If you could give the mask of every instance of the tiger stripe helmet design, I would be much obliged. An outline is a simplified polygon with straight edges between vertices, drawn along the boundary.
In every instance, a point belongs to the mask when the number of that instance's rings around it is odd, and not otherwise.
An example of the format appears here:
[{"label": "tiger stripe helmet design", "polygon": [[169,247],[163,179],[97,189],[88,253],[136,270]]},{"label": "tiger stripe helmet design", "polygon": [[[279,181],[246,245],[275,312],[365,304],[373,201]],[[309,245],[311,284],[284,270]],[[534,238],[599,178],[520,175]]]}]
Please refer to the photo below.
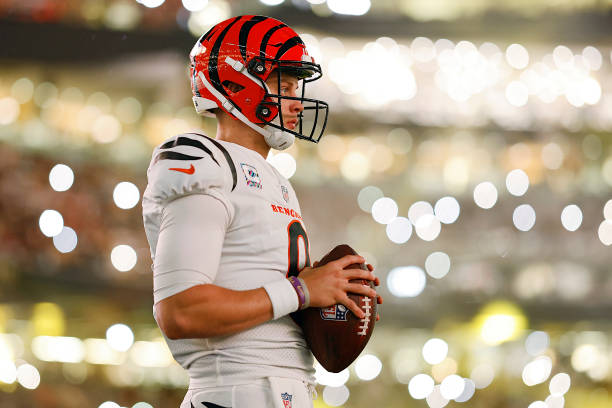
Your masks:
[{"label": "tiger stripe helmet design", "polygon": [[[321,68],[308,53],[305,44],[295,31],[280,21],[266,16],[248,15],[231,18],[216,25],[198,39],[190,54],[190,74],[194,105],[199,114],[210,116],[213,109],[221,109],[264,136],[269,147],[281,150],[290,147],[296,137],[317,143],[324,131],[327,122],[328,104],[323,101],[306,97],[306,84],[320,78],[322,74]],[[284,127],[281,106],[282,100],[299,100],[304,109],[298,116],[298,126],[294,130]],[[281,73],[287,73],[298,78],[301,90],[300,96],[280,95]],[[266,83],[271,74],[276,74],[279,93],[272,93]]]}]

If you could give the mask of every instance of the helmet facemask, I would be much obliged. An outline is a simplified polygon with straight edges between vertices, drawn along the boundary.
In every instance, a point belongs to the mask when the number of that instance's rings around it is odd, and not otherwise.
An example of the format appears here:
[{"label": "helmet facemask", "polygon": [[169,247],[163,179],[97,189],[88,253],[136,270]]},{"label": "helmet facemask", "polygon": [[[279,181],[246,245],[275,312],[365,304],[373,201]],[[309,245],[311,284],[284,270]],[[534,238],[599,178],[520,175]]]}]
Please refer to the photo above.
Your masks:
[{"label": "helmet facemask", "polygon": [[[298,138],[316,143],[319,141],[325,129],[329,110],[326,102],[306,96],[306,85],[322,77],[321,67],[313,62],[303,61],[282,61],[260,57],[255,57],[249,62],[248,69],[253,76],[259,79],[266,93],[256,110],[256,116],[261,121],[259,124],[272,127],[281,131],[289,133]],[[298,122],[294,130],[287,128],[284,121],[282,109],[282,101],[299,101],[304,109],[297,114]],[[281,74],[287,74],[298,79],[298,96],[281,95]],[[277,93],[273,93],[262,78],[261,67],[265,70],[272,70],[266,79],[274,78],[277,86]]]}]

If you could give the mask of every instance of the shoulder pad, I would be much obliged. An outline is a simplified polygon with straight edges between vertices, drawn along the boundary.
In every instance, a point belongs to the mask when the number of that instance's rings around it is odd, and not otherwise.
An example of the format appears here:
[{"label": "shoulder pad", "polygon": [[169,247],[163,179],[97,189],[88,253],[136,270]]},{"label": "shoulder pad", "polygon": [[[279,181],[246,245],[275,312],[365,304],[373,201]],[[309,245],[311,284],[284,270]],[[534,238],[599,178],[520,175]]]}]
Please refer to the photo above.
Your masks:
[{"label": "shoulder pad", "polygon": [[148,199],[157,202],[167,202],[184,195],[202,193],[209,193],[213,190],[217,192],[228,193],[232,191],[235,186],[235,167],[228,152],[215,140],[199,134],[182,134],[169,139],[156,148],[153,153],[151,162],[147,172],[148,184],[145,194]]}]

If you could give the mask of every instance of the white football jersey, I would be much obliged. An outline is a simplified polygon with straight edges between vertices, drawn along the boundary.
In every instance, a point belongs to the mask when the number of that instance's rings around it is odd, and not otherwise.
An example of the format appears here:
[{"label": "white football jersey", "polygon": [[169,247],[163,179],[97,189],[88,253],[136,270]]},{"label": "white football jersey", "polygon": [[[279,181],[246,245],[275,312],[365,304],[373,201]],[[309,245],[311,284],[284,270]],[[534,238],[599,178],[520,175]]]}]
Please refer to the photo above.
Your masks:
[{"label": "white football jersey", "polygon": [[[191,194],[209,194],[222,201],[231,217],[222,246],[220,263],[212,284],[234,290],[248,290],[258,288],[269,282],[284,279],[289,272],[295,273],[310,263],[307,237],[297,198],[289,181],[284,177],[258,153],[237,144],[216,140],[198,133],[187,133],[170,138],[155,149],[148,170],[148,185],[143,196],[143,218],[155,270],[155,256],[162,210],[172,200]],[[302,331],[288,315],[235,334],[203,339],[166,340],[173,357],[190,373],[190,387],[207,387],[248,383],[254,379],[272,376],[293,378],[313,383],[313,357],[305,342]]]}]

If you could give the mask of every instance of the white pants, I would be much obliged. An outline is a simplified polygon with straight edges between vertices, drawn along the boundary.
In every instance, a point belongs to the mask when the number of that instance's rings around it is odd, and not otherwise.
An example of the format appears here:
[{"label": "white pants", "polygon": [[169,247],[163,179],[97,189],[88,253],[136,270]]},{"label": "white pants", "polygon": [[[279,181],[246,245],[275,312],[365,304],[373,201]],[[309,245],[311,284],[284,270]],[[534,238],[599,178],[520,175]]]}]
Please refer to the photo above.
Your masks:
[{"label": "white pants", "polygon": [[269,377],[246,384],[209,388],[189,388],[182,403],[180,408],[305,408],[313,408],[312,400],[315,392],[313,387],[301,381],[292,379],[275,377]]}]

